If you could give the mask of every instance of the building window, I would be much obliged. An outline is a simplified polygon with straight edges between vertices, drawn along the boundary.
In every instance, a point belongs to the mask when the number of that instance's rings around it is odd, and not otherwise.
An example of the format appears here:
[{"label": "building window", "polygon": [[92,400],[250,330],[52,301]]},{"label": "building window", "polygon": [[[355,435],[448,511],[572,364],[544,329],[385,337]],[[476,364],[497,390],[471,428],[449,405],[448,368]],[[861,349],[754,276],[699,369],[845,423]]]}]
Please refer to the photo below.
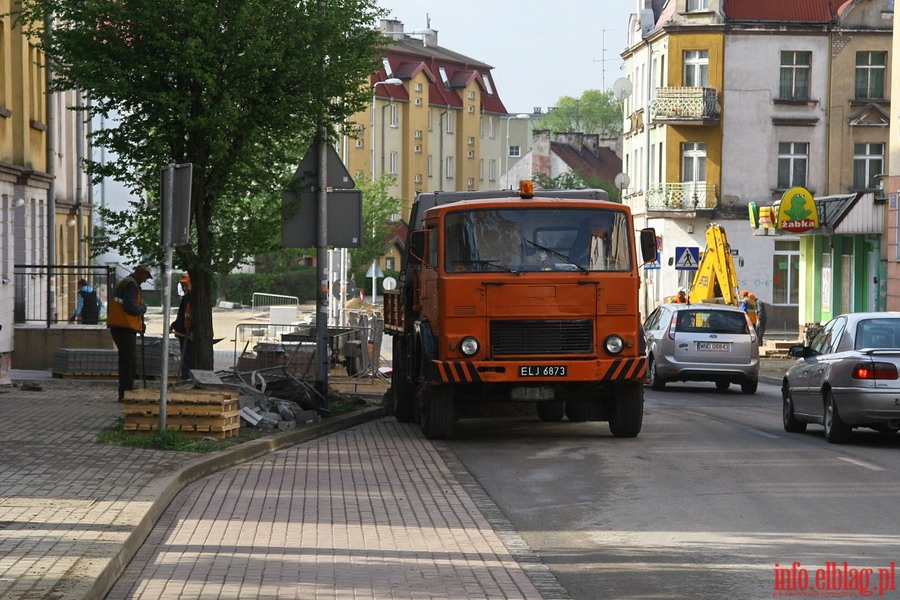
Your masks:
[{"label": "building window", "polygon": [[433,177],[433,156],[429,154],[427,158],[427,176],[429,177]]},{"label": "building window", "polygon": [[484,181],[484,159],[482,158],[480,159],[479,160],[479,181]]},{"label": "building window", "polygon": [[688,13],[689,12],[704,11],[708,10],[708,0],[687,0],[686,8]]},{"label": "building window", "polygon": [[706,180],[706,144],[698,142],[690,143],[691,142],[682,144],[682,182],[697,182]]},{"label": "building window", "polygon": [[773,304],[786,305],[796,305],[799,300],[799,266],[800,260],[799,241],[775,241],[773,260],[773,294],[772,298]]},{"label": "building window", "polygon": [[693,50],[684,52],[684,87],[708,87],[708,63],[709,65],[708,51],[704,50]]},{"label": "building window", "polygon": [[422,92],[423,90],[423,88],[422,83],[415,83],[414,88],[415,91],[418,92]]},{"label": "building window", "polygon": [[452,111],[448,111],[446,115],[446,133],[453,133],[454,129],[454,114]]},{"label": "building window", "polygon": [[521,147],[518,145],[510,145],[508,149],[508,156],[512,158],[517,158],[521,156]]},{"label": "building window", "polygon": [[856,59],[855,99],[884,99],[886,65],[886,52],[857,52]]},{"label": "building window", "polygon": [[777,189],[786,190],[797,186],[806,188],[809,143],[796,142],[780,142],[778,146],[778,168]]},{"label": "building window", "polygon": [[398,154],[396,151],[390,153],[389,157],[390,161],[390,173],[394,174],[398,174]]},{"label": "building window", "polygon": [[390,108],[390,126],[394,128],[398,127],[398,115],[399,113],[397,105],[391,103]]},{"label": "building window", "polygon": [[385,266],[386,270],[392,270],[390,271],[396,270],[396,266],[395,257],[386,257],[385,260]]},{"label": "building window", "polygon": [[495,138],[495,136],[494,117],[490,117],[488,120],[488,136],[491,140]]},{"label": "building window", "polygon": [[450,88],[449,79],[445,67],[441,66],[438,70],[439,70],[439,74],[443,84],[445,88]]},{"label": "building window", "polygon": [[488,164],[488,177],[491,182],[496,181],[496,173],[497,167],[495,159],[489,159]]},{"label": "building window", "polygon": [[481,75],[483,83],[488,95],[493,95],[494,93],[490,78],[485,74]]},{"label": "building window", "polygon": [[811,57],[811,52],[789,51],[782,51],[781,58],[779,94],[780,99],[797,100],[805,100],[809,98],[809,92]]},{"label": "building window", "polygon": [[446,166],[445,179],[453,179],[454,175],[454,157],[449,155],[446,159]]},{"label": "building window", "polygon": [[880,143],[860,143],[854,145],[853,180],[853,188],[857,190],[870,189],[876,189],[878,184],[876,176],[883,173],[884,149],[884,144]]},{"label": "building window", "polygon": [[427,127],[428,131],[433,131],[433,111],[429,110],[428,112],[427,123]]},{"label": "building window", "polygon": [[388,58],[384,57],[382,59],[385,72],[388,78],[394,77],[393,76],[393,72],[389,61]]}]

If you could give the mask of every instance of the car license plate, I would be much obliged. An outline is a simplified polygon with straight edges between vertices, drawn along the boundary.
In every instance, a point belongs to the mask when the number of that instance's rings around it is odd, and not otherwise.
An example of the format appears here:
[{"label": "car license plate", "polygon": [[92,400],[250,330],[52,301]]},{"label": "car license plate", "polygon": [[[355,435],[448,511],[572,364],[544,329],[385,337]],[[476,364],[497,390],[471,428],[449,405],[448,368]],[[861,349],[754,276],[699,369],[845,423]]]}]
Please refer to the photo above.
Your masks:
[{"label": "car license plate", "polygon": [[523,365],[519,367],[519,377],[567,377],[567,366],[563,365]]},{"label": "car license plate", "polygon": [[731,343],[727,342],[697,342],[697,351],[709,351],[726,352],[730,351]]}]

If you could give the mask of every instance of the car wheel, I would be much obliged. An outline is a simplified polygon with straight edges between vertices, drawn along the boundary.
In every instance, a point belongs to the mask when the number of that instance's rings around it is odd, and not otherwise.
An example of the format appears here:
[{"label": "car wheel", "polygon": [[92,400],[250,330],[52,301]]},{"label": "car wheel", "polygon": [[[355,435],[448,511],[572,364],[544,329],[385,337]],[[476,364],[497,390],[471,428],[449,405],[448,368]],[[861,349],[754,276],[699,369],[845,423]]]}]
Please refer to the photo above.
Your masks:
[{"label": "car wheel", "polygon": [[755,394],[758,388],[758,379],[753,381],[749,381],[741,383],[741,389],[742,393],[747,394]]},{"label": "car wheel", "polygon": [[782,387],[783,409],[783,426],[786,431],[792,433],[802,433],[806,431],[807,427],[806,423],[798,421],[795,416],[792,402],[788,386]]},{"label": "car wheel", "polygon": [[565,414],[566,403],[562,401],[541,401],[536,403],[537,413],[541,421],[552,422],[558,422],[562,420]]},{"label": "car wheel", "polygon": [[826,392],[825,403],[824,425],[825,431],[825,437],[828,442],[840,444],[848,441],[852,432],[852,428],[842,421],[832,393],[832,391]]},{"label": "car wheel", "polygon": [[648,374],[651,389],[658,391],[665,389],[665,381],[660,378],[656,368],[656,362],[652,354],[648,359]]},{"label": "car wheel", "polygon": [[719,380],[715,382],[716,389],[720,391],[724,391],[728,390],[730,386],[730,382],[728,381]]}]

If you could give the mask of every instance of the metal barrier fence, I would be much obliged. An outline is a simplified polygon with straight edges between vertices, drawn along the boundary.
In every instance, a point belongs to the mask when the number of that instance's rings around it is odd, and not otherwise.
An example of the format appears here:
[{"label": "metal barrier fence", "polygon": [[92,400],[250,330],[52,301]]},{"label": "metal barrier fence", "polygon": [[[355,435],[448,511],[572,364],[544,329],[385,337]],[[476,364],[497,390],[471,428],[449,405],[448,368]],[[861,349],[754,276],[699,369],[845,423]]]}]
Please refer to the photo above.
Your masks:
[{"label": "metal barrier fence", "polygon": [[252,293],[251,305],[252,313],[255,315],[273,307],[280,307],[299,306],[300,302],[298,297],[263,293]]},{"label": "metal barrier fence", "polygon": [[60,321],[65,321],[74,313],[77,303],[78,281],[83,278],[95,289],[105,305],[116,282],[115,267],[106,265],[35,265],[15,264],[14,269],[15,286],[14,303],[14,323],[44,322],[49,326]]}]

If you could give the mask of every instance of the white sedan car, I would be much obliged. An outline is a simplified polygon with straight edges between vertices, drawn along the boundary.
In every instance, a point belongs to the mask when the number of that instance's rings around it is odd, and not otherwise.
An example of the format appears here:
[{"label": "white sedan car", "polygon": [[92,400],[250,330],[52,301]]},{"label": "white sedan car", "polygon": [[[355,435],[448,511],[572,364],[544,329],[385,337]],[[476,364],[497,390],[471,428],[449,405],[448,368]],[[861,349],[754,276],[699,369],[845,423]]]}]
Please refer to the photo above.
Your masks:
[{"label": "white sedan car", "polygon": [[803,433],[810,423],[823,425],[827,442],[838,443],[848,442],[853,428],[866,427],[883,432],[897,433],[900,426],[900,313],[866,312],[839,315],[827,323],[808,345],[793,346],[789,351],[790,355],[799,359],[785,374],[782,387],[784,429],[789,432]]}]

